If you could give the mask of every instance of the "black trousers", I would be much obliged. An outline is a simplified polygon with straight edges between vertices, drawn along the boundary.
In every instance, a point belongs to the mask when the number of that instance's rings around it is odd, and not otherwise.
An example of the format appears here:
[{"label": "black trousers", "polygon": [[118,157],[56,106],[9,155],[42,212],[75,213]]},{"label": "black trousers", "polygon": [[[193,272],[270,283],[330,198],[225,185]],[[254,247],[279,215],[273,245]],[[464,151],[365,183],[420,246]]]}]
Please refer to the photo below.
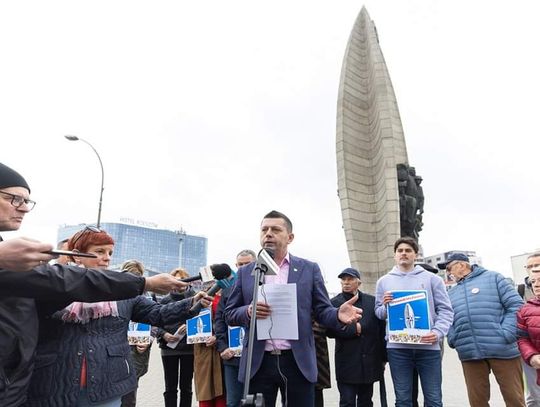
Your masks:
[{"label": "black trousers", "polygon": [[265,407],[270,407],[275,406],[278,388],[281,394],[282,400],[287,402],[287,407],[314,407],[314,396],[315,384],[308,381],[299,369],[294,358],[292,351],[286,351],[278,356],[265,352],[261,366],[253,378],[250,382],[250,394],[257,393],[262,393],[265,401]]},{"label": "black trousers", "polygon": [[337,382],[338,388],[340,394],[340,398],[339,407],[373,407],[372,397],[373,395],[373,383],[351,384],[349,383]]},{"label": "black trousers", "polygon": [[324,400],[323,393],[323,389],[319,389],[315,388],[315,398],[314,407],[324,407]]},{"label": "black trousers", "polygon": [[178,388],[180,391],[180,401],[178,406],[183,407],[191,407],[192,403],[192,389],[193,371],[194,355],[184,355],[162,356],[162,362],[164,371],[165,387],[164,397],[165,407],[176,407],[178,398]]}]

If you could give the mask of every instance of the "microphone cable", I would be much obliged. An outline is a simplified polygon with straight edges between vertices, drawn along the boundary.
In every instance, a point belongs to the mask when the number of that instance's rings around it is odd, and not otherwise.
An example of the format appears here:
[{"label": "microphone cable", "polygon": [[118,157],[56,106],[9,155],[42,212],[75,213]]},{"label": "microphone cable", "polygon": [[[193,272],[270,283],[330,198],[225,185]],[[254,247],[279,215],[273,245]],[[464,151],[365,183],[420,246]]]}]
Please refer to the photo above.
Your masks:
[{"label": "microphone cable", "polygon": [[[284,383],[284,391],[281,397],[285,399],[281,401],[284,407],[288,407],[288,398],[287,394],[288,388],[288,383],[287,378],[281,370],[280,363],[280,359],[281,355],[277,354],[276,356],[278,373]],[[269,316],[270,320],[270,327],[268,331],[268,335],[269,335],[273,350],[277,351],[274,340],[272,336],[273,323],[272,312]],[[264,288],[266,284],[261,284],[261,294],[263,298],[265,303],[269,303],[267,301],[266,293]],[[292,347],[291,350],[292,352]]]}]

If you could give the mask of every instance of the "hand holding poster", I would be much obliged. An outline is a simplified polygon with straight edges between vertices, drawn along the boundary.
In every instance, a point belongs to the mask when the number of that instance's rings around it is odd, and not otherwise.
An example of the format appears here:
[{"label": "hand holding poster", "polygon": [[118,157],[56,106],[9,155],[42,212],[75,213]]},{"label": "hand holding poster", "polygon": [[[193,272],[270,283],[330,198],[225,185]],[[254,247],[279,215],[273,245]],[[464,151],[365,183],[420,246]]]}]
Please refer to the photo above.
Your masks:
[{"label": "hand holding poster", "polygon": [[202,311],[199,315],[186,321],[187,329],[187,343],[190,344],[201,343],[205,343],[207,339],[212,336],[212,326],[211,311],[208,309]]},{"label": "hand holding poster", "polygon": [[237,327],[233,326],[228,328],[229,349],[234,350],[234,357],[240,357],[242,353],[243,345],[243,340],[245,335],[245,331],[243,327]]},{"label": "hand holding poster", "polygon": [[388,341],[394,343],[399,343],[420,344],[421,337],[428,334],[431,328],[430,323],[429,310],[429,306],[427,298],[427,292],[424,290],[410,290],[404,291],[400,290],[392,291],[393,300],[387,304],[388,326]]},{"label": "hand holding poster", "polygon": [[171,342],[167,342],[166,346],[172,349],[176,348],[176,347],[184,337],[185,337],[187,328],[186,329],[186,324],[182,324],[177,330],[174,334],[174,336],[178,338],[176,341]]}]

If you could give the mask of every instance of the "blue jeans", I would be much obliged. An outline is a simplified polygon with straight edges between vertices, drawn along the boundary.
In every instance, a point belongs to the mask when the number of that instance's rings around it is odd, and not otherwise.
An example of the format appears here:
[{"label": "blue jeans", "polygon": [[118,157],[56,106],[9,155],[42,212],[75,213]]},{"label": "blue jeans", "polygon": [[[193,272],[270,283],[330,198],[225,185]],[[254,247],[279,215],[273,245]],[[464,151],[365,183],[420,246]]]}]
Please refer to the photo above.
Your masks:
[{"label": "blue jeans", "polygon": [[437,350],[407,349],[387,349],[388,358],[394,387],[396,402],[396,407],[412,407],[412,391],[413,371],[415,367],[418,372],[424,398],[424,403],[425,407],[438,407],[442,406],[442,389],[441,352]]},{"label": "blue jeans", "polygon": [[226,403],[227,407],[239,407],[243,394],[243,384],[238,379],[239,370],[239,366],[231,365],[227,364],[223,364],[224,370],[224,374],[226,394]]}]

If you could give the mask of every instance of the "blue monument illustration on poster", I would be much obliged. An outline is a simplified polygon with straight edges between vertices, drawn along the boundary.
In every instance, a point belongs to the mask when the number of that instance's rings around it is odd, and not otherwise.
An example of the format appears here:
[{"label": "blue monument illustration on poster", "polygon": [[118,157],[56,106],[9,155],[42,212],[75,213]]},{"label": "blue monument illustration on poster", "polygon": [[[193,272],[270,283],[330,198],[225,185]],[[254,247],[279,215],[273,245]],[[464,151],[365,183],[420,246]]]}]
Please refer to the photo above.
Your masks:
[{"label": "blue monument illustration on poster", "polygon": [[429,333],[431,328],[430,323],[429,307],[426,290],[397,290],[392,292],[393,296],[393,300],[387,304],[388,326],[388,341],[395,343],[404,343],[419,344],[421,337]]},{"label": "blue monument illustration on poster", "polygon": [[208,337],[212,336],[212,323],[211,312],[208,308],[208,310],[204,310],[195,317],[187,320],[186,322],[187,328],[187,338],[186,340],[188,344],[201,343],[205,343]]},{"label": "blue monument illustration on poster", "polygon": [[235,352],[235,357],[240,357],[242,353],[243,343],[244,338],[245,334],[245,331],[243,327],[235,326],[229,326],[228,329],[229,348]]},{"label": "blue monument illustration on poster", "polygon": [[147,324],[130,321],[128,327],[128,343],[131,345],[136,345],[149,344],[152,342],[151,331],[151,326]]}]

